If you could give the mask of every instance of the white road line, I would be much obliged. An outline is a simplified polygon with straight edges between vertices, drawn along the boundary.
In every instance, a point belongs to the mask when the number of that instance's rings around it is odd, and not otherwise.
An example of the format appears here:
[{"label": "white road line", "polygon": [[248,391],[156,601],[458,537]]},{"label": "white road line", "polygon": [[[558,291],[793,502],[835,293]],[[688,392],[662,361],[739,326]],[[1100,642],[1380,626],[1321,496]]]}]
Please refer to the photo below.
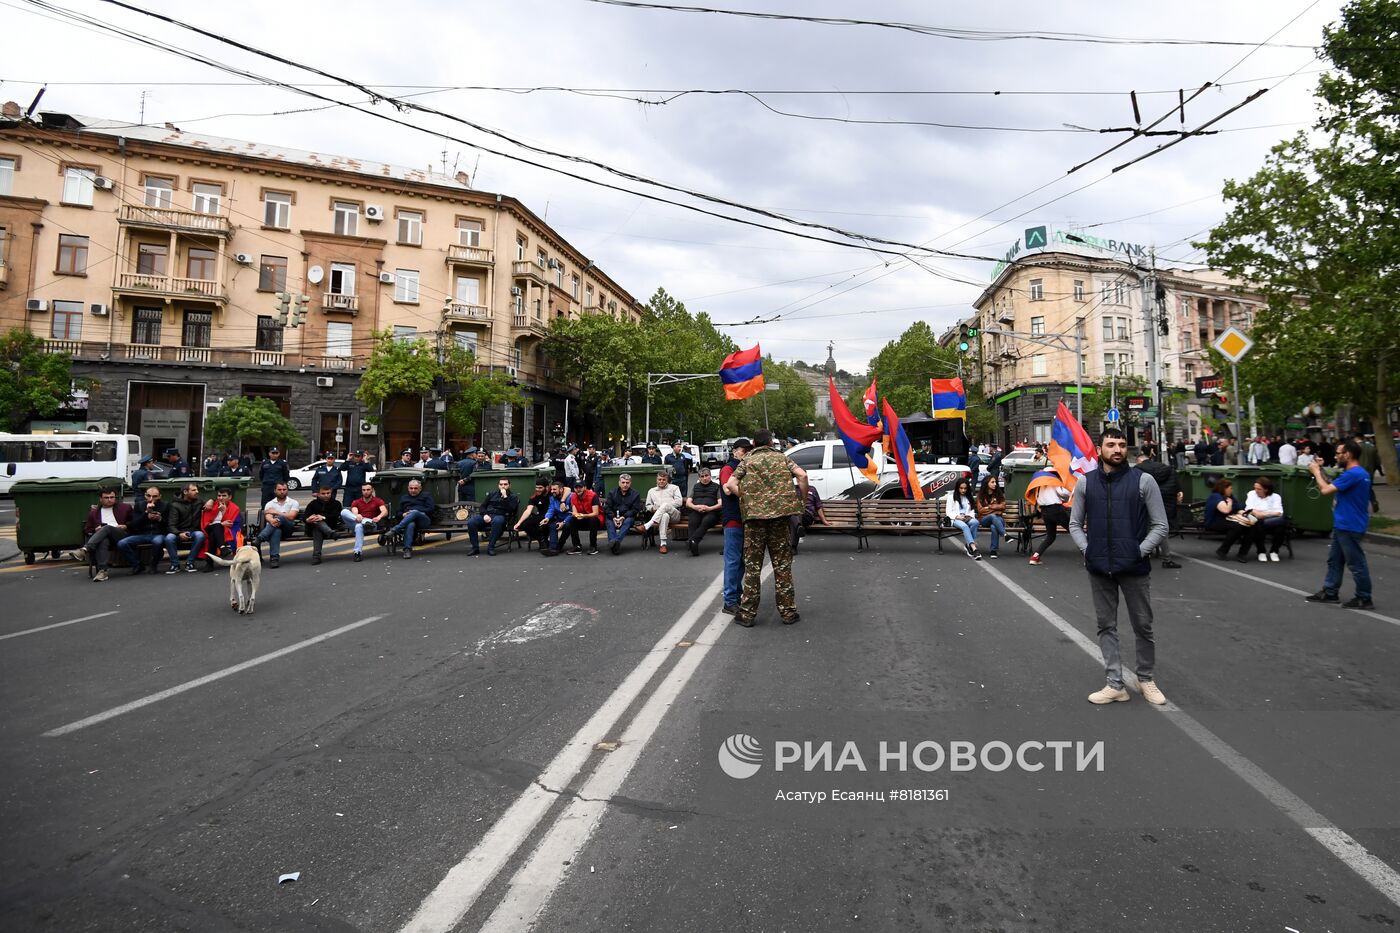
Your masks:
[{"label": "white road line", "polygon": [[387,616],[375,615],[358,621],[190,681],[43,733],[43,737],[58,737],[116,717],[284,656],[378,621]]},{"label": "white road line", "polygon": [[83,622],[115,615],[117,611],[113,610],[62,622],[42,626],[8,634],[0,635],[0,640],[4,640],[49,630]]},{"label": "white road line", "polygon": [[722,586],[722,572],[709,584],[692,605],[662,637],[562,749],[529,788],[516,799],[461,862],[452,867],[403,928],[401,933],[443,933],[453,929],[537,826],[564,788],[568,787],[593,755],[595,743],[608,738],[624,712],[633,703],[665,661],[677,650],[677,643],[697,621]]},{"label": "white road line", "polygon": [[[1204,559],[1191,557],[1187,559],[1213,570],[1233,575],[1270,586],[1281,590],[1302,596],[1309,595],[1308,591],[1294,588],[1263,577],[1255,576],[1233,568],[1222,566]],[[1347,611],[1353,612],[1395,625],[1400,625],[1400,619],[1393,618],[1371,610],[1352,609]]]},{"label": "white road line", "polygon": [[[1400,907],[1400,873],[1365,849],[1360,843],[1321,814],[1175,704],[1169,703],[1157,709],[1205,750],[1268,800],[1341,861],[1396,905]],[[983,562],[980,566],[1083,650],[1101,664],[1102,655],[1096,643],[1070,623],[1002,573]],[[1124,669],[1124,679],[1136,687],[1136,678]]]}]

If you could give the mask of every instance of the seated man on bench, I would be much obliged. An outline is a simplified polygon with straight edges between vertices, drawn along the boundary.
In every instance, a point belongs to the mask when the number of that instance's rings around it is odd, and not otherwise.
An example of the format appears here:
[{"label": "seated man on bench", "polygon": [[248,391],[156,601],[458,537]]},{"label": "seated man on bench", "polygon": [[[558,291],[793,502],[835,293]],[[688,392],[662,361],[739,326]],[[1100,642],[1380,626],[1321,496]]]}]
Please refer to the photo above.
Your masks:
[{"label": "seated man on bench", "polygon": [[179,568],[179,550],[183,547],[188,549],[187,563],[183,566],[186,572],[196,572],[195,557],[202,548],[206,536],[200,525],[200,518],[203,507],[196,484],[190,483],[185,486],[180,495],[170,506],[167,531],[163,543],[172,568]]},{"label": "seated man on bench", "polygon": [[[477,513],[469,518],[467,528],[471,546],[469,556],[479,555],[479,532],[485,528],[488,534],[487,556],[494,556],[496,543],[501,535],[515,518],[519,508],[518,496],[511,492],[509,479],[499,479],[497,490],[489,493],[479,507]],[[410,482],[410,491],[417,481]]]},{"label": "seated man on bench", "polygon": [[699,556],[699,543],[709,529],[718,523],[721,516],[720,485],[713,481],[710,468],[702,467],[698,474],[699,478],[686,500],[686,507],[690,514],[688,520],[689,530],[687,544],[692,556]]},{"label": "seated man on bench", "polygon": [[316,565],[322,563],[322,550],[325,539],[337,536],[345,531],[344,521],[342,516],[343,508],[341,502],[334,497],[335,487],[328,484],[319,487],[315,492],[314,497],[302,514],[313,545],[311,564]]},{"label": "seated man on bench", "polygon": [[289,497],[287,483],[277,483],[274,489],[274,497],[263,505],[261,515],[262,524],[256,539],[260,548],[262,542],[270,542],[269,566],[274,569],[280,566],[280,546],[283,538],[289,538],[295,533],[293,524],[300,512],[300,503],[294,498]]},{"label": "seated man on bench", "polygon": [[550,505],[549,486],[541,479],[537,479],[534,488],[534,493],[528,501],[526,509],[514,526],[513,531],[523,533],[537,544],[541,550],[548,548],[549,529],[544,520]]},{"label": "seated man on bench", "polygon": [[646,499],[646,507],[649,517],[642,527],[643,534],[649,535],[654,527],[659,527],[660,554],[668,554],[669,532],[670,523],[680,520],[683,498],[679,488],[671,483],[669,474],[663,470],[657,474],[656,486],[648,492]]},{"label": "seated man on bench", "polygon": [[389,514],[387,504],[378,496],[372,483],[365,482],[360,485],[361,496],[352,502],[349,509],[343,510],[341,514],[342,523],[346,523],[352,528],[355,539],[353,559],[356,563],[362,560],[364,537],[366,533],[375,533],[387,519]]},{"label": "seated man on bench", "polygon": [[431,524],[436,508],[436,504],[431,494],[424,492],[422,482],[416,478],[408,482],[406,494],[400,497],[399,510],[399,521],[387,534],[391,537],[401,533],[405,536],[401,554],[404,559],[410,559],[412,555],[412,547],[416,531],[425,531]]}]

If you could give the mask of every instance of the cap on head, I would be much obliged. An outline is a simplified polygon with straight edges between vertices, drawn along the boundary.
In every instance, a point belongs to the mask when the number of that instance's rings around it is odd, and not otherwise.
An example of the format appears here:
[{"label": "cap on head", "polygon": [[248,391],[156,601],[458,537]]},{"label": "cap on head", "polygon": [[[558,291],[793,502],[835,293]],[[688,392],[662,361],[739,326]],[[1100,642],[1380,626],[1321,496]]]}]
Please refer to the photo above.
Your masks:
[{"label": "cap on head", "polygon": [[152,455],[148,454],[142,456],[140,462],[143,466],[148,463],[153,463],[156,458]]},{"label": "cap on head", "polygon": [[174,447],[165,449],[164,456],[168,457],[173,456],[180,457],[180,451]]},{"label": "cap on head", "polygon": [[269,455],[274,454],[281,454],[280,448],[276,447],[271,447],[268,451]]}]

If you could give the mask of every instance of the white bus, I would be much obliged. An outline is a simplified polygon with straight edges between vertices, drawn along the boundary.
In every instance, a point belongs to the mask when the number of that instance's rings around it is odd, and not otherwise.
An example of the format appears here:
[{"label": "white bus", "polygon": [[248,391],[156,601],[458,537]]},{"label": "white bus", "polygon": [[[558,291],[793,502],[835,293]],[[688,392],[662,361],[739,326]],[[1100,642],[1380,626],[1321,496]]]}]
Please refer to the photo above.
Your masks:
[{"label": "white bus", "polygon": [[90,433],[65,434],[0,434],[0,494],[8,494],[14,482],[24,479],[65,478],[103,479],[114,478],[128,484],[134,471],[140,466],[141,442],[140,436]]}]

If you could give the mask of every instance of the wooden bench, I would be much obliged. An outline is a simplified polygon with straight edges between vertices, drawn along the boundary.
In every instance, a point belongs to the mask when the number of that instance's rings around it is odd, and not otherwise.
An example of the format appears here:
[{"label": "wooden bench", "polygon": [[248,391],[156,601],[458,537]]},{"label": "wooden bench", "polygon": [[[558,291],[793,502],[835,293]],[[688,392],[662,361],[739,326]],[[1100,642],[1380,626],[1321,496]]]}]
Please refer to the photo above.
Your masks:
[{"label": "wooden bench", "polygon": [[827,524],[813,524],[806,529],[811,533],[837,533],[853,535],[857,539],[858,551],[868,549],[870,535],[916,535],[934,537],[941,553],[943,538],[961,534],[944,517],[941,499],[926,500],[884,499],[860,499],[856,500],[827,500],[823,502],[823,510],[828,520]]}]

